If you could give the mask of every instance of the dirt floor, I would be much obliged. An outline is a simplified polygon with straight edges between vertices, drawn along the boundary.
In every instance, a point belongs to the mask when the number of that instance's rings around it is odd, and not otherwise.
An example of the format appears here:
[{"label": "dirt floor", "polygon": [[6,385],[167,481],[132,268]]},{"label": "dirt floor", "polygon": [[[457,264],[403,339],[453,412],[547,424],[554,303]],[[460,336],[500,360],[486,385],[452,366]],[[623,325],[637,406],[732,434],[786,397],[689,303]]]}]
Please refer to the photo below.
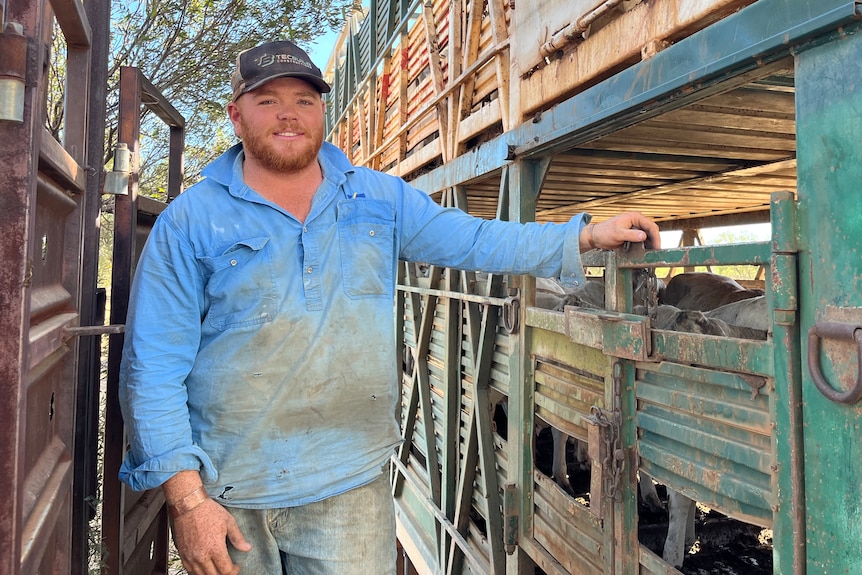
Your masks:
[{"label": "dirt floor", "polygon": [[[713,510],[698,505],[695,518],[695,532],[697,539],[688,551],[680,571],[686,575],[773,575],[773,568],[771,531],[731,519]],[[653,513],[639,500],[639,541],[661,557],[667,529],[667,513]],[[666,491],[660,484],[657,489],[662,500],[666,505]]]}]

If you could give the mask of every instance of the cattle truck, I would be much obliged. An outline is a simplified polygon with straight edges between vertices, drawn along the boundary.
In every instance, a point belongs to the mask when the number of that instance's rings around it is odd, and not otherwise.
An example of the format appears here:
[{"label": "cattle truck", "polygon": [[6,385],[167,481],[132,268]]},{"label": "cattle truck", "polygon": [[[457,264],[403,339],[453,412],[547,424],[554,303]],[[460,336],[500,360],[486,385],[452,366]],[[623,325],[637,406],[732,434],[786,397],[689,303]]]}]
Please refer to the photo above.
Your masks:
[{"label": "cattle truck", "polygon": [[[401,376],[403,443],[390,460],[402,573],[550,575],[725,573],[731,558],[748,562],[734,572],[806,575],[862,573],[859,428],[862,423],[862,212],[853,196],[862,179],[862,41],[859,2],[836,0],[371,0],[347,21],[325,70],[333,89],[327,100],[328,137],[354,162],[400,176],[441,203],[484,218],[558,223],[586,210],[598,221],[636,209],[682,237],[679,245],[587,252],[583,262],[605,283],[602,309],[571,305],[555,310],[539,306],[536,279],[438,268],[415,262],[401,264],[395,301],[402,352],[391,360]],[[101,541],[107,573],[166,573],[169,527],[162,493],[129,491],[115,480],[125,444],[115,397],[130,279],[146,232],[165,205],[137,193],[139,112],[146,107],[169,126],[171,150],[169,200],[181,191],[184,120],[136,68],[122,69],[118,145],[112,171],[103,171],[109,4],[103,0],[1,0],[0,7],[0,280],[2,475],[8,501],[0,515],[0,574],[85,573],[95,497],[101,501]],[[659,329],[635,304],[638,290],[669,270],[722,270],[727,265],[759,270],[749,282],[765,292],[769,333],[756,340]],[[695,538],[681,565],[670,564],[662,549],[670,521],[661,509],[651,518],[638,495],[638,483],[654,485],[666,506],[674,493],[696,503]],[[66,39],[66,124],[58,137],[44,128],[47,56],[54,28]],[[97,218],[102,200],[114,205],[115,230],[109,318],[95,271],[98,249]],[[568,484],[552,477],[547,465],[548,431],[584,449],[580,466],[570,462]],[[769,223],[767,239],[718,245],[697,242],[701,228]],[[108,348],[105,422],[99,422],[100,343]],[[695,572],[692,566],[713,547],[719,553]],[[104,472],[100,469],[99,433],[104,434]],[[742,536],[755,541],[744,548],[729,546]]]}]

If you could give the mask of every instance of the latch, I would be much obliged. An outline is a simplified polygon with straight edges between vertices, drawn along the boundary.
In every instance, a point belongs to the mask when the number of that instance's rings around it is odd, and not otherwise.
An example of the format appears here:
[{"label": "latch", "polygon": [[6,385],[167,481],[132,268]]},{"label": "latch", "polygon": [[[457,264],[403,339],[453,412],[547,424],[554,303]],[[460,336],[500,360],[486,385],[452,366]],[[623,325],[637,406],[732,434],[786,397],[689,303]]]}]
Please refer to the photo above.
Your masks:
[{"label": "latch", "polygon": [[106,173],[105,178],[103,193],[117,195],[127,195],[130,172],[130,152],[127,143],[118,143],[114,153],[113,170]]},{"label": "latch", "polygon": [[[612,371],[614,394],[614,406],[613,410],[607,410],[595,405],[591,407],[590,415],[587,419],[598,432],[590,432],[591,456],[602,454],[601,462],[602,476],[601,492],[604,497],[615,501],[619,500],[620,493],[619,488],[626,457],[622,444],[621,426],[622,420],[621,411],[618,404],[623,384],[623,364],[619,361],[614,361]],[[594,449],[593,444],[596,435],[600,436],[602,444],[600,448]]]},{"label": "latch", "polygon": [[509,294],[505,299],[501,312],[503,315],[504,328],[508,334],[516,334],[519,329],[520,307],[520,302],[519,291],[510,287]]},{"label": "latch", "polygon": [[597,406],[592,406],[590,415],[588,419],[601,430],[604,442],[604,448],[601,452],[605,455],[602,462],[603,476],[602,493],[604,497],[613,500],[618,500],[620,479],[622,474],[625,456],[621,446],[621,435],[620,431],[621,415],[617,409],[609,411]]},{"label": "latch", "polygon": [[566,334],[573,342],[602,350],[605,355],[640,361],[647,361],[651,350],[651,341],[646,316],[601,310],[586,309],[573,306],[565,306]]},{"label": "latch", "polygon": [[516,485],[513,483],[506,483],[503,488],[503,536],[505,551],[508,555],[514,553],[518,542],[519,517],[520,513],[520,502]]},{"label": "latch", "polygon": [[89,336],[114,335],[124,333],[125,329],[125,324],[113,324],[110,325],[76,326],[71,326],[63,328],[63,333],[66,338]]}]

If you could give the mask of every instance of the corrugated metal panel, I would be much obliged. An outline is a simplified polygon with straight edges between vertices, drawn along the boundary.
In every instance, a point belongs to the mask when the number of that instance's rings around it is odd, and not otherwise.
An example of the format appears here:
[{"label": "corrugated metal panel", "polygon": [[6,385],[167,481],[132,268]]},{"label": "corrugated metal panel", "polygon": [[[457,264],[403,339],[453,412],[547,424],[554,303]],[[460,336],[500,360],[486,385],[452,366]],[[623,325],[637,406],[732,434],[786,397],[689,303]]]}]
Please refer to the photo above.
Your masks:
[{"label": "corrugated metal panel", "polygon": [[553,481],[536,471],[533,495],[534,502],[533,537],[567,572],[576,575],[596,575],[604,572],[609,550],[605,543],[607,536],[597,518],[580,504],[574,501]]},{"label": "corrugated metal panel", "polygon": [[774,453],[771,429],[771,391],[762,378],[750,377],[763,385],[757,392],[751,382],[741,375],[667,363],[654,365],[640,364],[636,381],[638,441],[641,469],[659,482],[729,516],[763,526],[770,526],[777,497],[772,491]]}]

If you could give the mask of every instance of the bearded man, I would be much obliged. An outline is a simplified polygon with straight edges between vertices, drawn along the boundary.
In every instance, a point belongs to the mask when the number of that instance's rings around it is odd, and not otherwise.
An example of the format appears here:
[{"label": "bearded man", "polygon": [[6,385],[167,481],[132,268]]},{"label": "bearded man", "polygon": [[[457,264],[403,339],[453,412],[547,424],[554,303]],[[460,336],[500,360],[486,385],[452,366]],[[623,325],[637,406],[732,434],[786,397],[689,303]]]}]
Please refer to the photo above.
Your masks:
[{"label": "bearded man", "polygon": [[457,209],[443,208],[399,178],[351,164],[340,150],[323,140],[325,106],[321,94],[331,90],[305,52],[287,40],[263,44],[238,55],[227,112],[241,141],[203,170],[204,179],[174,200],[156,221],[136,269],[126,330],[119,394],[130,446],[119,476],[135,490],[163,487],[172,520],[173,535],[185,567],[195,575],[251,574],[394,575],[396,560],[394,505],[384,468],[401,439],[395,414],[399,399],[393,298],[398,260],[417,261],[454,268],[561,278],[569,284],[585,281],[579,252],[596,247],[612,249],[627,241],[659,243],[658,226],[638,213],[625,214],[596,225],[584,213],[561,225],[479,220]]}]

